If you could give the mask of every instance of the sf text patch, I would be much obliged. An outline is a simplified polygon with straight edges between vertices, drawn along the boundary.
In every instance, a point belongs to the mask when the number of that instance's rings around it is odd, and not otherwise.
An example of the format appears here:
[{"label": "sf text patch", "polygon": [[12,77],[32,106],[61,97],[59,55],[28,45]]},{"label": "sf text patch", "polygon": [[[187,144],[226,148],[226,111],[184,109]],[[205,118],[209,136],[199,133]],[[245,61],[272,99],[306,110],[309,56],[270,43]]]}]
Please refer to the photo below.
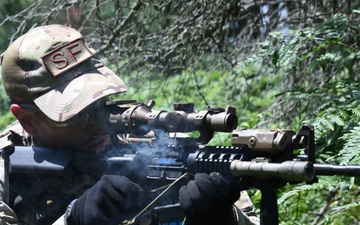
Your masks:
[{"label": "sf text patch", "polygon": [[47,53],[41,57],[47,69],[51,72],[53,76],[57,76],[66,71],[74,67],[84,61],[92,57],[93,53],[90,50],[86,45],[83,39],[78,39],[60,46],[51,51]]}]

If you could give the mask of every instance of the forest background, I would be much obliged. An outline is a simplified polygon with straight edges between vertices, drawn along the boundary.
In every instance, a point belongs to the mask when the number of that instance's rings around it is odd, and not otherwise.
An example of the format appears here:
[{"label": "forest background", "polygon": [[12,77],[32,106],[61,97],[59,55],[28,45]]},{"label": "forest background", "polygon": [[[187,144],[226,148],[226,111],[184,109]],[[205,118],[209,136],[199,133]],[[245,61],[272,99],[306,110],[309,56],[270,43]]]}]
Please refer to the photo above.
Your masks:
[{"label": "forest background", "polygon": [[[39,25],[56,23],[74,27],[83,33],[87,42],[99,51],[99,55],[129,85],[130,90],[120,98],[146,102],[153,98],[156,103],[154,109],[172,110],[172,104],[176,102],[194,102],[196,110],[203,110],[207,105],[220,106],[232,105],[236,107],[240,128],[290,128],[296,131],[304,124],[314,124],[315,130],[318,162],[342,164],[360,164],[360,106],[359,78],[360,30],[360,1],[340,0],[329,1],[325,0],[274,0],[270,1],[254,0],[199,0],[195,1],[171,0],[154,1],[150,0],[57,0],[53,1],[37,0],[1,0],[0,5],[0,52],[4,51],[11,42],[31,28]],[[278,193],[280,224],[360,224],[360,196],[359,177],[320,177],[319,182],[312,185],[301,184],[284,186]],[[15,120],[9,111],[8,99],[1,85],[0,94],[0,128]],[[217,135],[212,142],[216,144],[229,144],[228,136]],[[261,192],[250,190],[251,198],[258,208]]]}]

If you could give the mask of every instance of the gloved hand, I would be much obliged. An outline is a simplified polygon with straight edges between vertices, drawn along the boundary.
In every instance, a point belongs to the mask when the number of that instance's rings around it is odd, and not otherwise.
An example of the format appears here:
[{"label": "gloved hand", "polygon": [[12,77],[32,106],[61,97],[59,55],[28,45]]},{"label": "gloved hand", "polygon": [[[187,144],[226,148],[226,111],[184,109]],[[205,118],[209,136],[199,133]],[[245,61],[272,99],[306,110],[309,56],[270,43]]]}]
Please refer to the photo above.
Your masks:
[{"label": "gloved hand", "polygon": [[97,225],[101,224],[112,225],[118,224],[126,219],[130,219],[141,210],[140,205],[142,193],[142,189],[136,184],[124,177],[113,175],[104,175],[94,186],[89,189],[80,197],[74,202],[68,214],[66,218],[66,223],[69,225]]},{"label": "gloved hand", "polygon": [[187,185],[182,187],[179,192],[180,206],[185,213],[187,224],[195,225],[196,224],[218,225],[233,224],[234,215],[233,212],[233,204],[240,196],[240,192],[237,186],[229,182],[219,173],[212,173],[208,175],[204,173],[195,174],[194,180],[189,181]]}]

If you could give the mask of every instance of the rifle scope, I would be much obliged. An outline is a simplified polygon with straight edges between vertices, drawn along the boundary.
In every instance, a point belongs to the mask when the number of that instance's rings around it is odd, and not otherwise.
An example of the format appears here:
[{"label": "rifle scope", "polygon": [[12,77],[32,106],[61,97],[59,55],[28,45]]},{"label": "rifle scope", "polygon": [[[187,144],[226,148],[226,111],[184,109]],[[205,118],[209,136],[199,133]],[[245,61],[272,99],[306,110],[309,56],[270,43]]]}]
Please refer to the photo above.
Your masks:
[{"label": "rifle scope", "polygon": [[155,103],[152,99],[147,106],[142,103],[134,105],[127,105],[134,102],[131,99],[130,101],[108,101],[99,114],[99,125],[103,131],[108,133],[125,134],[144,135],[152,130],[159,129],[168,132],[185,132],[198,131],[201,133],[213,133],[214,131],[231,132],[237,127],[237,121],[236,110],[234,107],[228,106],[224,109],[211,107],[207,110],[195,112],[193,103],[180,103],[174,104],[174,111],[169,112],[164,110],[151,110]]}]

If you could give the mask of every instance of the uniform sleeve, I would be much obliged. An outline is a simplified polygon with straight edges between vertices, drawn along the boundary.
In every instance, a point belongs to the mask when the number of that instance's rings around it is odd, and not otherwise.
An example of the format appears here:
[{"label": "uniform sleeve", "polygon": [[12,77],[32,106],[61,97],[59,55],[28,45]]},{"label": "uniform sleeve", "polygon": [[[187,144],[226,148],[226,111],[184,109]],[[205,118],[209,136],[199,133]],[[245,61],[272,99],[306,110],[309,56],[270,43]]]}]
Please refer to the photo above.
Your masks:
[{"label": "uniform sleeve", "polygon": [[62,216],[55,221],[52,225],[66,225],[65,219],[65,215]]},{"label": "uniform sleeve", "polygon": [[240,197],[234,204],[234,210],[236,218],[237,223],[235,224],[240,225],[258,225],[260,224],[260,220],[257,216],[255,212],[255,208],[251,201],[249,196],[247,192],[246,191],[242,191]]},{"label": "uniform sleeve", "polygon": [[[5,192],[4,188],[5,178],[5,166],[4,161],[2,155],[0,158],[0,212],[0,225],[21,225],[21,223],[19,223],[18,218],[14,211],[4,202],[4,194]],[[9,139],[9,135],[11,135],[12,130],[9,126],[9,128],[2,132],[0,132],[0,146],[1,154],[3,154],[2,150],[8,146],[13,144]],[[14,126],[19,127],[17,126],[19,125],[14,123]]]},{"label": "uniform sleeve", "polygon": [[18,219],[16,215],[10,207],[2,201],[0,201],[0,225],[21,225],[18,221]]}]

